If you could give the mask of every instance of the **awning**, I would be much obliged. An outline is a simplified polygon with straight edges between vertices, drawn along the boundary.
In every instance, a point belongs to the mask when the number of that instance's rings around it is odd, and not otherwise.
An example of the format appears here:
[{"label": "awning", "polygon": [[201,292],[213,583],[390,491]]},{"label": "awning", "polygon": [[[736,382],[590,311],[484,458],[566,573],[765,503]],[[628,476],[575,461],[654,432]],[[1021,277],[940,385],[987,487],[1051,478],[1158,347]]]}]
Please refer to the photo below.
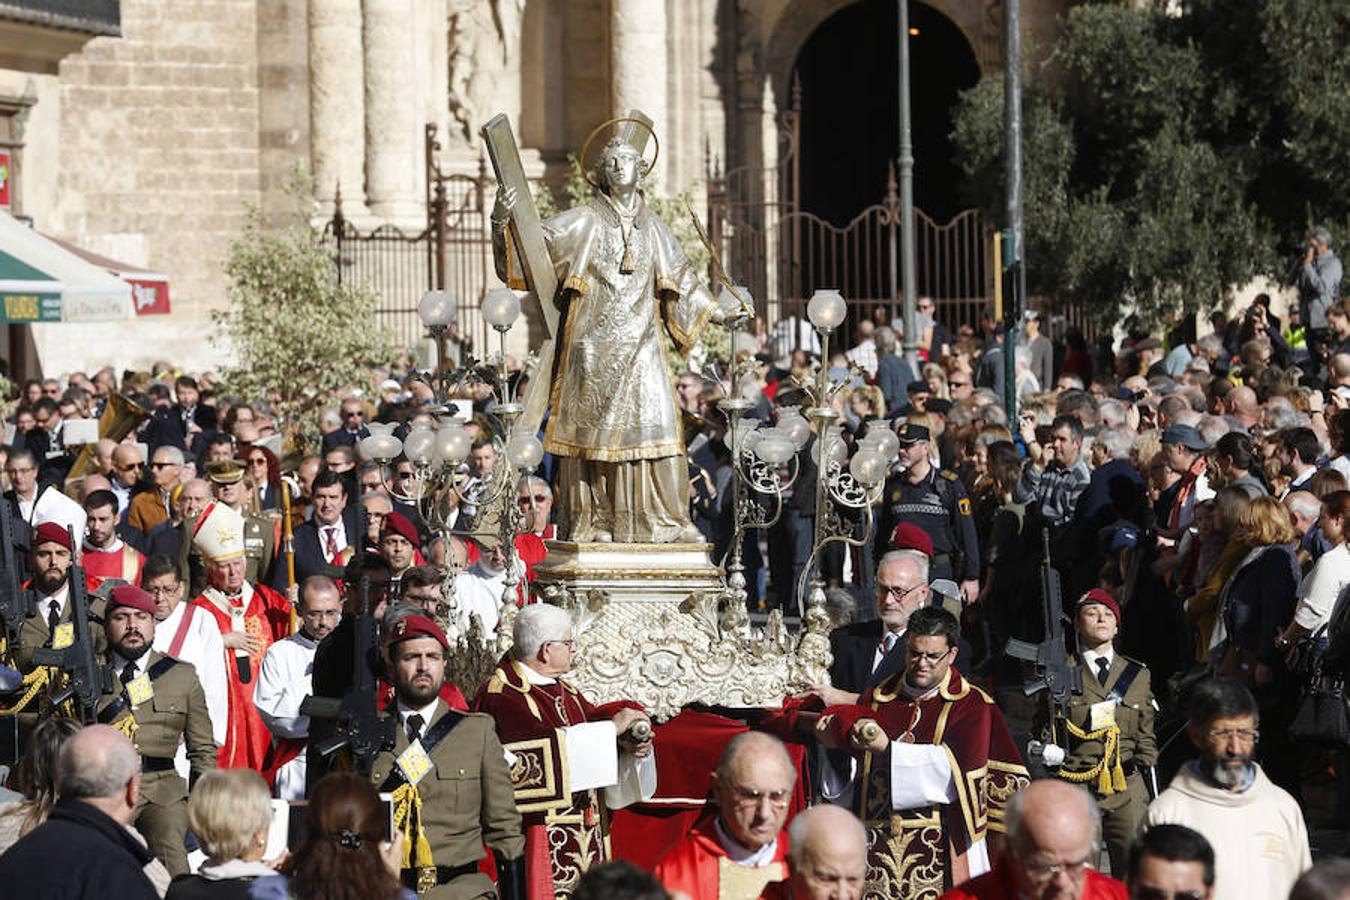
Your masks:
[{"label": "awning", "polygon": [[90,263],[6,213],[0,212],[0,323],[117,321],[131,318],[132,288],[127,282]]},{"label": "awning", "polygon": [[43,236],[91,264],[104,270],[131,285],[135,315],[139,316],[170,314],[169,275],[150,271],[106,257],[50,235]]}]

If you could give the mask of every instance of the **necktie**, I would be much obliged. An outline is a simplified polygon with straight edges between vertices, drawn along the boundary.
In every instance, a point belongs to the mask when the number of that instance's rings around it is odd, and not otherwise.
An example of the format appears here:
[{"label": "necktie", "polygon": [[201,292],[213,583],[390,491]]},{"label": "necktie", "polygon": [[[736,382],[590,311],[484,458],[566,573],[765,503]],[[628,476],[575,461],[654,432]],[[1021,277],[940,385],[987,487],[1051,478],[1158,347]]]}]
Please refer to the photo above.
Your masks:
[{"label": "necktie", "polygon": [[883,649],[884,653],[889,654],[896,644],[898,640],[897,635],[892,632],[887,631],[883,637]]},{"label": "necktie", "polygon": [[325,526],[326,536],[326,554],[330,562],[337,556],[338,550],[335,534],[335,526]]},{"label": "necktie", "polygon": [[1096,664],[1098,670],[1097,677],[1100,683],[1105,687],[1109,674],[1110,662],[1104,657],[1097,657]]},{"label": "necktie", "polygon": [[409,743],[419,740],[424,722],[424,717],[419,714],[412,714],[407,717],[405,725],[408,737]]},{"label": "necktie", "polygon": [[135,663],[127,662],[124,666],[120,675],[120,680],[123,686],[129,684],[136,676],[136,668]]},{"label": "necktie", "polygon": [[60,605],[53,600],[49,602],[47,621],[49,632],[54,632],[59,623],[60,615]]}]

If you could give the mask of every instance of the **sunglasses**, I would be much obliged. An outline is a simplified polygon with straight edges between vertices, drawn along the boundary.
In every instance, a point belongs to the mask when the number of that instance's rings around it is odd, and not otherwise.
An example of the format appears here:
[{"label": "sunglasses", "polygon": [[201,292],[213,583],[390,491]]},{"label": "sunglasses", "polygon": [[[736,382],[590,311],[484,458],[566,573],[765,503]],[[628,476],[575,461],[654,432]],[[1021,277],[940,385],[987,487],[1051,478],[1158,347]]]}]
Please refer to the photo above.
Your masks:
[{"label": "sunglasses", "polygon": [[518,505],[525,506],[532,504],[543,504],[550,499],[544,495],[535,495],[533,496],[518,497]]},{"label": "sunglasses", "polygon": [[151,462],[151,468],[156,470],[166,468],[177,467],[178,464],[170,462]]}]

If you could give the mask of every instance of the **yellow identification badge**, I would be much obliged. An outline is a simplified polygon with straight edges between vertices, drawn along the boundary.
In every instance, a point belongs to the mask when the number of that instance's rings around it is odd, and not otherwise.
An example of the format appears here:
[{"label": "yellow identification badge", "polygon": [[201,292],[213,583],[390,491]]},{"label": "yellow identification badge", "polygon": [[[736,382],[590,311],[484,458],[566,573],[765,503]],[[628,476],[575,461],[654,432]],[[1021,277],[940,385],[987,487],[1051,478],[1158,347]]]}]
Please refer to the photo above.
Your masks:
[{"label": "yellow identification badge", "polygon": [[134,707],[149,699],[153,696],[153,687],[148,675],[143,674],[135,678],[126,685],[126,692],[130,705]]},{"label": "yellow identification badge", "polygon": [[1091,705],[1090,710],[1089,730],[1095,731],[1114,724],[1114,710],[1117,703],[1113,700],[1107,700]]},{"label": "yellow identification badge", "polygon": [[52,649],[64,649],[72,645],[74,641],[74,624],[70,622],[66,622],[57,625],[52,638]]},{"label": "yellow identification badge", "polygon": [[433,767],[433,763],[419,740],[414,742],[397,758],[396,763],[410,785],[417,785]]}]

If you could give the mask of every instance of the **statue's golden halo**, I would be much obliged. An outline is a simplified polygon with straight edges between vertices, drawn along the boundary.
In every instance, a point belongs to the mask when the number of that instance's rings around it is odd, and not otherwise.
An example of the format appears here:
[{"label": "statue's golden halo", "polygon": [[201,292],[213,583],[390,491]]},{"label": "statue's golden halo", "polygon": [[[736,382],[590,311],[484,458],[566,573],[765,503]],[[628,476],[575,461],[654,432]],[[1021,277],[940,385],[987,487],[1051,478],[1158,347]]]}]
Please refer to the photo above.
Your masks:
[{"label": "statue's golden halo", "polygon": [[651,126],[642,119],[629,116],[611,118],[601,123],[590,134],[583,145],[579,160],[586,179],[594,187],[598,185],[593,173],[586,165],[587,155],[591,144],[601,131],[612,125],[625,122],[630,122],[640,126],[648,131],[654,146],[654,154],[650,161],[642,161],[642,174],[645,175],[651,171],[659,157],[659,140]]}]

